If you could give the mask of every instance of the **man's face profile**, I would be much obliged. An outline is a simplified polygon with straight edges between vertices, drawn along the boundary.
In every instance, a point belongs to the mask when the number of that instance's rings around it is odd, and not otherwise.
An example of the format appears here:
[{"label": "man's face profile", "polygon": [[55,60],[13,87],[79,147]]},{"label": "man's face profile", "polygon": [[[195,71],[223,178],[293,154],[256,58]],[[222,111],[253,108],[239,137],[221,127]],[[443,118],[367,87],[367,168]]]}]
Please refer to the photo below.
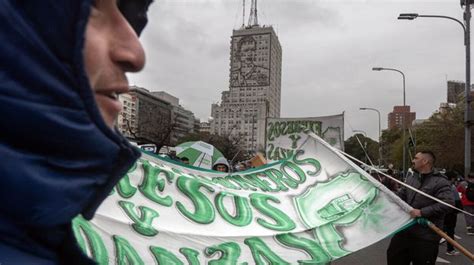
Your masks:
[{"label": "man's face profile", "polygon": [[412,161],[412,165],[413,169],[419,171],[423,169],[428,163],[429,161],[427,155],[424,154],[419,152],[419,153],[416,154]]},{"label": "man's face profile", "polygon": [[86,29],[84,51],[85,69],[98,107],[105,122],[109,127],[113,128],[122,106],[118,99],[118,94],[128,92],[128,82],[125,72],[138,72],[144,67],[145,59],[145,54],[136,34],[130,25],[119,10],[117,4],[117,0],[95,0],[92,6]]}]

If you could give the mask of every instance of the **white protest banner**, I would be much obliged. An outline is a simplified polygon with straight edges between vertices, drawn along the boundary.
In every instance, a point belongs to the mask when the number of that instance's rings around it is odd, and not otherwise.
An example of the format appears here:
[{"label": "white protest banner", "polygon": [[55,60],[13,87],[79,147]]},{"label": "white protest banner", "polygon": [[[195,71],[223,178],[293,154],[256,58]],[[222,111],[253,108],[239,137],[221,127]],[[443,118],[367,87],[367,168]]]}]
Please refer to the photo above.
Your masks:
[{"label": "white protest banner", "polygon": [[408,213],[411,208],[369,175],[363,171],[314,134],[309,134],[303,139],[305,152],[298,152],[290,158],[256,169],[229,174],[190,167],[145,154],[117,185],[111,194],[98,210],[94,219],[89,222],[80,217],[74,219],[73,228],[81,248],[100,264],[324,264],[364,248],[413,223]]},{"label": "white protest banner", "polygon": [[344,150],[344,114],[329,116],[305,118],[268,118],[266,125],[266,157],[268,161],[276,161],[291,157],[297,150],[301,150],[301,144],[304,139],[304,132],[309,131],[319,136],[332,146],[340,150]]}]

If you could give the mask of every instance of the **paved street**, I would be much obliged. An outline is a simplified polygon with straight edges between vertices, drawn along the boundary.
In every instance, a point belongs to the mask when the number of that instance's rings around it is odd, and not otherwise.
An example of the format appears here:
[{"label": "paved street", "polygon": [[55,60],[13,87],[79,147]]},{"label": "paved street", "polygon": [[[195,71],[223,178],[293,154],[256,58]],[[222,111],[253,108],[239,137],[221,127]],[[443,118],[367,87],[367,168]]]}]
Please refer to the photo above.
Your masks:
[{"label": "paved street", "polygon": [[[390,241],[390,237],[380,242],[367,248],[332,263],[336,265],[363,265],[367,264],[374,265],[379,265],[386,264],[386,258],[385,253]],[[459,214],[456,229],[456,240],[462,244],[465,248],[471,252],[474,252],[474,236],[470,236],[466,235],[466,231],[464,217],[463,215]],[[448,264],[459,265],[474,264],[468,258],[461,254],[458,256],[448,256],[445,254],[446,250],[446,242],[440,245],[437,264]]]}]

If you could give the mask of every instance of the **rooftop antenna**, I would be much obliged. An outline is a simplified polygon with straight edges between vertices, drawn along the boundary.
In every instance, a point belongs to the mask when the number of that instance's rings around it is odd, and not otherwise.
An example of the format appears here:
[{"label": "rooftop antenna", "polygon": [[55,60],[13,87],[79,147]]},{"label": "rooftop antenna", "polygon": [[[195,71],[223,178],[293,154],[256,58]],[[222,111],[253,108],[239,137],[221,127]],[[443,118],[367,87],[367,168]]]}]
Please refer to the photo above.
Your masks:
[{"label": "rooftop antenna", "polygon": [[243,29],[245,26],[245,2],[247,1],[243,0],[243,11],[242,9],[243,13],[242,26]]},{"label": "rooftop antenna", "polygon": [[247,27],[259,26],[258,25],[257,6],[257,0],[252,0],[251,3],[251,9],[249,18]]}]

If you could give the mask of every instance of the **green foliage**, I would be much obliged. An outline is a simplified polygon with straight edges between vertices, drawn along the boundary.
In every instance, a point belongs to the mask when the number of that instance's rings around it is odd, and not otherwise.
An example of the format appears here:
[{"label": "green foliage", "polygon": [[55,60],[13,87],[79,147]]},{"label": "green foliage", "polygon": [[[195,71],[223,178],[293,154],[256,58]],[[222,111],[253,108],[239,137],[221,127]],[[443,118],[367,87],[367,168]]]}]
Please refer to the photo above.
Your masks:
[{"label": "green foliage", "polygon": [[[370,163],[361,145],[362,144],[373,164],[376,165],[378,164],[379,152],[378,153],[379,143],[361,134],[355,134],[349,138],[344,142],[345,146],[344,145],[345,152],[354,157],[370,165]],[[360,142],[361,143],[356,139],[359,138]]]},{"label": "green foliage", "polygon": [[[411,159],[418,151],[425,150],[430,150],[434,152],[437,157],[436,167],[450,169],[463,169],[464,153],[464,129],[463,125],[464,113],[464,104],[459,104],[452,108],[446,108],[441,112],[437,112],[424,122],[414,126],[411,130],[414,141],[410,144],[410,134],[407,129],[406,135],[407,153],[406,158],[407,165],[411,165]],[[390,130],[384,130],[382,136],[382,151],[385,164],[393,163],[396,168],[401,168],[403,153],[402,130],[397,128]]]},{"label": "green foliage", "polygon": [[464,132],[463,117],[464,109],[461,103],[454,108],[448,109],[441,113],[435,113],[425,122],[416,127],[417,145],[417,150],[429,149],[433,151],[437,157],[436,166],[439,167],[452,169],[458,165],[463,164],[464,154]]}]

